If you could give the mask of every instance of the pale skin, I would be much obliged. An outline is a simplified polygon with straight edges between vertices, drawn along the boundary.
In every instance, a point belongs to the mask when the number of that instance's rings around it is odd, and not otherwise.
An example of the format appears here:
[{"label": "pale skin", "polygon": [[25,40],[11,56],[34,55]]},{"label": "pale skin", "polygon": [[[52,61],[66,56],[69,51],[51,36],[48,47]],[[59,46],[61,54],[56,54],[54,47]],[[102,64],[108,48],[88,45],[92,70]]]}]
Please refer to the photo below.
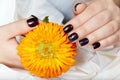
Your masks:
[{"label": "pale skin", "polygon": [[[96,42],[99,42],[100,43],[100,47],[95,50],[101,49],[110,45],[112,45],[120,41],[120,7],[119,9],[120,0],[91,0],[91,1],[84,3],[80,4],[76,7],[76,11],[73,7],[73,11],[76,16],[67,23],[66,25],[71,24],[73,25],[73,29],[69,34],[69,35],[73,33],[73,32],[77,33],[79,37],[76,41],[86,38],[89,40],[89,43],[84,46],[86,46],[91,45]],[[115,4],[116,3],[118,4]]]},{"label": "pale skin", "polygon": [[[0,27],[0,45],[1,43],[0,48],[0,63],[4,64],[10,67],[14,67],[23,68],[20,62],[20,58],[17,54],[17,52],[16,47],[18,46],[18,42],[15,37],[21,35],[23,35],[28,32],[32,30],[33,29],[35,29],[30,27],[29,27],[26,22],[27,19],[22,20],[18,21],[5,25]],[[38,22],[41,23],[41,21]]]},{"label": "pale skin", "polygon": [[[73,8],[73,11],[76,16],[67,23],[66,26],[67,24],[71,24],[75,27],[73,29],[69,34],[69,35],[74,32],[76,32],[79,36],[79,37],[76,41],[81,39],[83,38],[87,38],[89,39],[89,43],[85,46],[90,45],[91,45],[96,42],[100,42],[100,47],[96,49],[100,49],[108,46],[120,41],[120,8],[115,4],[113,0],[94,0],[92,1],[80,4],[76,9],[76,12]],[[20,62],[20,58],[17,54],[16,46],[17,48],[18,43],[15,38],[18,35],[23,35],[33,29],[35,28],[32,28],[28,27],[27,22],[26,24],[26,19],[19,21],[8,24],[0,27],[0,44],[3,44],[1,45],[0,46],[0,63],[12,67],[16,67],[23,68]]]}]

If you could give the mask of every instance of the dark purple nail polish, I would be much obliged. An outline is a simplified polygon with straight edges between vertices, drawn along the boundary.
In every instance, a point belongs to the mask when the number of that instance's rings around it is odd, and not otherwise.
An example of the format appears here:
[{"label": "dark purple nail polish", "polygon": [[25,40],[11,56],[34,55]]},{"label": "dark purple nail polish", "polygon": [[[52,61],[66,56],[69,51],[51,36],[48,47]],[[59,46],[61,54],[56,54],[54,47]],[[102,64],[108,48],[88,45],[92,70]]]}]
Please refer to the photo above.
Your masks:
[{"label": "dark purple nail polish", "polygon": [[69,41],[72,42],[76,40],[77,38],[78,40],[78,34],[76,33],[72,33],[72,34],[68,36]]},{"label": "dark purple nail polish", "polygon": [[77,11],[77,6],[82,3],[77,3],[74,7],[75,11]]},{"label": "dark purple nail polish", "polygon": [[100,43],[98,42],[96,42],[92,44],[93,48],[95,49],[100,47]]},{"label": "dark purple nail polish", "polygon": [[63,28],[63,31],[66,33],[68,33],[73,30],[73,26],[70,24],[66,26]]},{"label": "dark purple nail polish", "polygon": [[37,19],[38,21],[38,18],[36,16],[32,15],[31,14],[32,17]]},{"label": "dark purple nail polish", "polygon": [[89,42],[88,38],[84,38],[84,39],[79,40],[80,45],[83,46],[89,43]]},{"label": "dark purple nail polish", "polygon": [[39,24],[38,18],[36,16],[32,15],[30,16],[34,17],[27,20],[28,27],[29,26],[30,27],[34,27]]}]

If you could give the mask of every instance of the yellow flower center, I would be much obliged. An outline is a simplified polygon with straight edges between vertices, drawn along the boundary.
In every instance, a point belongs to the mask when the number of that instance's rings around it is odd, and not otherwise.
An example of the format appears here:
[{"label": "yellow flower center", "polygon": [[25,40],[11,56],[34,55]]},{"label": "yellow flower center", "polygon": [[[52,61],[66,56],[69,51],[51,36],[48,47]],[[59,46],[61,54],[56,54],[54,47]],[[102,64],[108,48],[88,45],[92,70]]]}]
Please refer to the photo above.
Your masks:
[{"label": "yellow flower center", "polygon": [[37,48],[38,53],[39,53],[42,58],[53,58],[54,56],[54,46],[50,43],[45,42],[41,42]]}]

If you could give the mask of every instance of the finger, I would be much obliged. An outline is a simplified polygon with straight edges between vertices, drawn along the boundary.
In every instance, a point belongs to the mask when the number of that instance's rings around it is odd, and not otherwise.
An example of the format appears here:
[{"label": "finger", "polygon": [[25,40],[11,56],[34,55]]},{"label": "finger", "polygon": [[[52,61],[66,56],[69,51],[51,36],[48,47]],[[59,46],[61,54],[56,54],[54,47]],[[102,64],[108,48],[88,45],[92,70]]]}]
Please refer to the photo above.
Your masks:
[{"label": "finger", "polygon": [[73,5],[72,9],[74,14],[77,15],[83,12],[87,7],[88,6],[94,1],[81,2],[83,1],[79,2],[81,1],[76,1]]},{"label": "finger", "polygon": [[89,44],[92,44],[99,41],[104,39],[110,36],[119,30],[119,27],[117,22],[113,20],[111,21],[110,22],[99,29],[88,35],[87,37],[89,40]]},{"label": "finger", "polygon": [[108,11],[104,11],[95,16],[83,25],[80,27],[74,30],[69,33],[70,35],[75,32],[76,33],[78,34],[80,41],[82,38],[86,38],[84,37],[98,29],[102,26],[109,22],[112,18],[110,13]]},{"label": "finger", "polygon": [[100,42],[93,43],[92,45],[94,49],[98,50],[106,47],[114,44],[118,42],[120,37],[120,32],[119,34],[120,31],[120,30],[116,32],[116,33],[111,36],[99,41]]},{"label": "finger", "polygon": [[66,23],[64,29],[63,29],[65,33],[68,32],[72,31],[70,30],[69,29],[69,25],[70,23],[72,27],[75,27],[71,30],[75,29],[83,24],[89,20],[94,16],[103,11],[104,9],[104,7],[98,3],[100,2],[98,1],[96,1],[92,3],[84,10],[85,11],[80,14],[76,16],[68,22]]},{"label": "finger", "polygon": [[[19,35],[24,34],[31,30],[37,25],[39,24],[38,17],[37,19],[34,15],[32,18],[28,19],[26,19],[14,22],[15,23],[11,23],[7,25],[1,27],[0,33],[1,35],[3,31],[4,34],[3,35],[5,36],[3,37],[8,39]],[[41,21],[40,20],[40,22],[41,22]]]},{"label": "finger", "polygon": [[83,3],[76,3],[73,8],[74,9],[72,9],[74,14],[77,15],[84,11],[87,6],[87,4]]}]

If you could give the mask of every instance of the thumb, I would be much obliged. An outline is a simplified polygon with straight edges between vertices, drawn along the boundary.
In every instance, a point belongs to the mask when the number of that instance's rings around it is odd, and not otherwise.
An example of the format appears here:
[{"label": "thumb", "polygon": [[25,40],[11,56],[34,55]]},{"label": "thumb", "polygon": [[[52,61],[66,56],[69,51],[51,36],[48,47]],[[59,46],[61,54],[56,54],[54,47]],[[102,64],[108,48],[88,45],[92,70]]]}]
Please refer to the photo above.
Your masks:
[{"label": "thumb", "polygon": [[91,1],[87,2],[81,2],[77,1],[73,4],[73,8],[72,9],[74,14],[77,15],[83,12],[87,7],[88,6],[90,5]]},{"label": "thumb", "polygon": [[35,26],[39,24],[39,21],[40,23],[43,22],[38,20],[38,18],[32,15],[32,18],[22,20],[18,21],[5,25],[1,27],[0,28],[0,36],[1,34],[4,35],[3,38],[8,39],[9,39],[16,36],[27,33],[29,31],[33,29],[34,29]]}]

